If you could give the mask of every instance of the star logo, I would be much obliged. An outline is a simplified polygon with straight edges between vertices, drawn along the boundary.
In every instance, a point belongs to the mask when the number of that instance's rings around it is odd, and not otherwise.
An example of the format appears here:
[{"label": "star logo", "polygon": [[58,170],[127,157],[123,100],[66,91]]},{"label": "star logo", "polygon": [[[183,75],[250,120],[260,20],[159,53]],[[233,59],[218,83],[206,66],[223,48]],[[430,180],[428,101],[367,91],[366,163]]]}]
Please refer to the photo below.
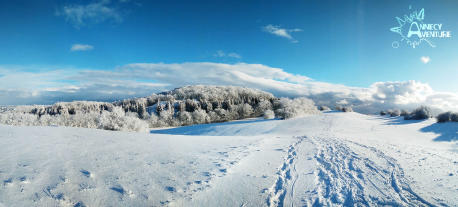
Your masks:
[{"label": "star logo", "polygon": [[[396,17],[397,23],[398,21],[398,26],[390,28],[390,32],[391,31],[398,34],[402,37],[401,38],[400,42],[405,42],[412,47],[415,48],[423,42],[427,43],[432,47],[436,47],[430,40],[426,38],[426,36],[421,33],[421,25],[424,25],[424,7],[420,11],[416,10],[410,13],[405,15],[401,18],[402,17]],[[399,42],[395,40],[392,44],[392,47],[395,48],[399,47]],[[411,9],[411,7],[408,8]]]}]

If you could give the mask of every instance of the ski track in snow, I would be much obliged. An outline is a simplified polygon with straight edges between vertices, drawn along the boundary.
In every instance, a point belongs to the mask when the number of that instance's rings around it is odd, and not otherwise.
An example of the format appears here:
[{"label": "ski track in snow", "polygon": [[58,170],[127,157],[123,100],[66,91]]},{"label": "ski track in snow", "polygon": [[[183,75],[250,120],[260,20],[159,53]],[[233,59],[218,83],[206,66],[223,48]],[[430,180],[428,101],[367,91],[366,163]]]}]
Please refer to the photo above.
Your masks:
[{"label": "ski track in snow", "polygon": [[277,174],[278,176],[275,182],[268,191],[269,195],[267,201],[267,205],[272,207],[277,206],[283,206],[284,204],[285,197],[288,196],[293,199],[294,195],[294,186],[296,179],[297,181],[298,175],[295,166],[295,161],[297,157],[296,147],[303,141],[304,137],[297,137],[298,141],[289,146],[287,151],[288,153],[283,162],[280,168],[278,169]]},{"label": "ski track in snow", "polygon": [[[403,206],[434,206],[415,193],[409,186],[409,181],[404,175],[404,171],[395,160],[374,148],[351,142],[345,143],[338,139],[313,137],[314,143],[318,146],[319,150],[315,158],[318,165],[318,170],[316,176],[318,186],[317,191],[318,193],[316,198],[310,202],[314,205],[336,205],[351,206],[355,205],[369,206],[380,205]],[[356,153],[347,145],[351,144],[368,150],[365,155]],[[377,158],[381,163],[375,162],[367,157],[368,153]]]},{"label": "ski track in snow", "polygon": [[[295,182],[302,173],[296,171],[295,164],[305,158],[298,154],[297,150],[301,143],[312,143],[318,150],[314,158],[317,164],[317,168],[315,172],[316,182],[316,189],[305,198],[300,198],[303,206],[435,206],[420,196],[416,194],[409,184],[409,179],[404,175],[404,171],[396,161],[382,152],[372,147],[349,141],[343,141],[339,139],[328,137],[310,137],[305,136],[297,137],[298,141],[289,146],[286,157],[277,172],[277,178],[272,186],[268,190],[267,206],[271,207],[294,206],[294,203],[285,203],[285,200],[292,201],[299,198],[295,198],[295,191],[302,190],[295,188]],[[367,154],[359,154],[352,150],[352,148],[364,148]],[[369,157],[377,157],[377,161],[373,161]]]}]

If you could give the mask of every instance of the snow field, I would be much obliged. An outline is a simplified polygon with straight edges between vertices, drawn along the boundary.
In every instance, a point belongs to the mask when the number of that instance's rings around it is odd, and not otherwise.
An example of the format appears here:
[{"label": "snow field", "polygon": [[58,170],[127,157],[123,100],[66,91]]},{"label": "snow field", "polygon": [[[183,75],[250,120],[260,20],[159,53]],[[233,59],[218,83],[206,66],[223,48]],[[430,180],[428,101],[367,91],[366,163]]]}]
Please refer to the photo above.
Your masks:
[{"label": "snow field", "polygon": [[458,146],[455,140],[457,127],[454,123],[436,124],[435,120],[419,121],[407,121],[397,118],[361,115],[356,113],[327,112],[320,114],[286,120],[272,120],[252,119],[232,122],[153,130],[151,133],[117,132],[92,129],[57,127],[28,127],[0,125],[0,139],[3,147],[0,153],[0,206],[195,206],[378,206],[382,205],[401,206],[456,206],[458,189]]}]

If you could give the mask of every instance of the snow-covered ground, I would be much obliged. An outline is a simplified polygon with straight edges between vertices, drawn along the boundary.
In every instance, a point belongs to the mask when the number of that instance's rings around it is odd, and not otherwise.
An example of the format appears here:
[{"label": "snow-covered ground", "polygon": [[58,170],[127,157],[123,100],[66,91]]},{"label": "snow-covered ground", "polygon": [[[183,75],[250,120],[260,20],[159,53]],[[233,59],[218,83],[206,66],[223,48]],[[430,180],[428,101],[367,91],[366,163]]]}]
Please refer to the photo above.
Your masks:
[{"label": "snow-covered ground", "polygon": [[286,120],[268,120],[254,119],[224,123],[155,130],[151,134],[107,131],[91,129],[56,127],[24,127],[0,125],[0,206],[195,206],[355,206],[387,205],[394,206],[458,206],[458,123],[436,124],[434,119],[421,122],[352,113],[331,112]]}]

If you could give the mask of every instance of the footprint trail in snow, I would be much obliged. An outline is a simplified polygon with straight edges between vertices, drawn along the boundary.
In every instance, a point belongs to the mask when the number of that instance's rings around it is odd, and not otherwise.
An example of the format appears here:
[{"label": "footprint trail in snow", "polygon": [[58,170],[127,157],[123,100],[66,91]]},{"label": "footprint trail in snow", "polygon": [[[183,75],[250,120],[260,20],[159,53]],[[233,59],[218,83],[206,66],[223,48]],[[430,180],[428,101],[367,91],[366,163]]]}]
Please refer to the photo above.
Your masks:
[{"label": "footprint trail in snow", "polygon": [[[298,137],[298,141],[289,146],[286,157],[277,172],[277,179],[268,192],[267,206],[372,206],[378,206],[382,205],[395,206],[436,206],[420,196],[411,188],[409,179],[404,175],[404,171],[396,161],[375,148],[352,142],[329,137]],[[302,197],[295,196],[295,192],[303,191],[302,186],[295,186],[296,180],[307,174],[303,172],[298,172],[296,168],[297,163],[311,159],[297,152],[300,147],[312,144],[316,149],[316,153],[313,158],[316,164],[314,172],[315,180],[315,188],[302,194]]]}]

